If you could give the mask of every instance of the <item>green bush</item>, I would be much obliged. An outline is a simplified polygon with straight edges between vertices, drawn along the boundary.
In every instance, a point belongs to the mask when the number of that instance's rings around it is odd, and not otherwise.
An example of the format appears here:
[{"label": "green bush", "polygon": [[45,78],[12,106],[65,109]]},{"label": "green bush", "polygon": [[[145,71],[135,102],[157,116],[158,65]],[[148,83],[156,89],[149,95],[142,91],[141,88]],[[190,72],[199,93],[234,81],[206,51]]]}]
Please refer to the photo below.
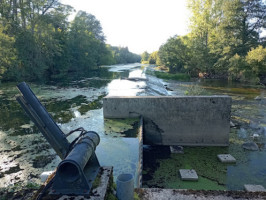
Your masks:
[{"label": "green bush", "polygon": [[245,58],[246,61],[250,67],[250,71],[257,77],[266,76],[266,48],[263,48],[260,44],[256,49],[252,48],[248,53]]}]

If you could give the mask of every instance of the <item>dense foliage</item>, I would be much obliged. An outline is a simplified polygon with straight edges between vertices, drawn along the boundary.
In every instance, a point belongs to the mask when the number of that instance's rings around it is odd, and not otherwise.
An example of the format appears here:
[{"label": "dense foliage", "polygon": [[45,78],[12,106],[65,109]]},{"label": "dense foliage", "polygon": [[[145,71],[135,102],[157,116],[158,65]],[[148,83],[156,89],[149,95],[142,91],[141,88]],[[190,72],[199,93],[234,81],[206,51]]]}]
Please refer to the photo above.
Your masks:
[{"label": "dense foliage", "polygon": [[140,62],[141,56],[129,52],[127,48],[113,47],[105,43],[105,37],[100,22],[92,15],[82,11],[79,11],[72,22],[67,21],[69,15],[73,12],[73,8],[67,5],[61,4],[59,0],[2,0],[0,3],[0,81],[17,81],[21,80],[46,82],[46,81],[62,79],[71,73],[72,74],[85,75],[93,70],[97,70],[102,65],[121,63]]},{"label": "dense foliage", "polygon": [[200,73],[207,77],[226,78],[236,80],[266,83],[266,38],[260,37],[260,32],[266,28],[266,4],[265,0],[188,0],[188,6],[191,12],[190,25],[190,33],[185,36],[175,36],[168,39],[166,43],[161,46],[158,53],[160,59],[158,64],[168,67],[170,72],[184,72],[196,77]]}]

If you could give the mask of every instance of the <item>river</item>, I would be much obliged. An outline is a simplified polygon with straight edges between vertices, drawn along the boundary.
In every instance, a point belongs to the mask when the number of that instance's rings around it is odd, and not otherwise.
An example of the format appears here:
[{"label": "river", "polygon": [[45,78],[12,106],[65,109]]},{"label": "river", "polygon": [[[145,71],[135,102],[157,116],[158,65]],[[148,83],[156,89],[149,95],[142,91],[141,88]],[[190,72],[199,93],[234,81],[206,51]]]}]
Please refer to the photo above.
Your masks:
[{"label": "river", "polygon": [[[212,180],[216,177],[210,177],[202,172],[205,179],[213,181],[219,185],[209,189],[241,189],[243,183],[261,184],[266,188],[266,148],[265,144],[266,132],[266,88],[259,88],[241,84],[214,80],[198,80],[191,82],[165,81],[145,73],[146,68],[154,67],[135,63],[137,64],[106,66],[97,74],[85,79],[53,85],[41,85],[29,83],[34,92],[65,133],[79,127],[98,132],[102,140],[97,148],[96,153],[101,165],[107,166],[114,165],[114,176],[124,172],[135,173],[138,156],[136,139],[117,134],[121,132],[120,128],[126,126],[128,130],[134,129],[134,121],[108,121],[103,118],[102,97],[107,95],[136,96],[186,95],[190,92],[200,91],[205,94],[224,94],[229,95],[233,98],[232,113],[232,122],[236,125],[231,128],[229,152],[235,153],[241,162],[222,169],[226,180]],[[44,171],[54,170],[60,161],[58,157],[20,107],[15,98],[18,92],[14,83],[1,83],[0,88],[0,144],[0,188],[15,184],[40,183],[39,175]],[[241,144],[246,141],[253,140],[254,133],[259,135],[258,142],[260,151],[245,151],[241,148]],[[150,178],[145,182],[146,186],[176,187],[176,185],[158,184],[155,177],[151,182]],[[196,186],[179,185],[180,188],[184,187],[198,189],[203,189]],[[162,160],[157,160],[156,163],[167,163]],[[113,124],[118,129],[110,130]],[[188,147],[188,152],[193,152]]]}]

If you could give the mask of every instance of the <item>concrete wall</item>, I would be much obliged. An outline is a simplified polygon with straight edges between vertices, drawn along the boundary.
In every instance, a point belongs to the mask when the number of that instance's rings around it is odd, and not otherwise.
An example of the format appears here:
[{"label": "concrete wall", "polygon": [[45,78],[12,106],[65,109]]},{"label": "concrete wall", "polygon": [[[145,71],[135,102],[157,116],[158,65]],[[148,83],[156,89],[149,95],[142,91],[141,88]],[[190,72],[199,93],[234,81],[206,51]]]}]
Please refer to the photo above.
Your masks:
[{"label": "concrete wall", "polygon": [[229,143],[230,117],[231,109],[231,98],[227,96],[196,96],[174,97],[167,96],[157,97],[130,97],[108,96],[103,99],[103,112],[105,118],[126,118],[143,116],[144,122],[144,144],[169,145],[209,146],[227,146]]},{"label": "concrete wall", "polygon": [[137,182],[137,187],[140,188],[142,187],[142,179],[143,163],[143,117],[140,118],[140,119],[138,135],[139,143],[139,163],[137,167],[137,175],[136,178],[137,176],[136,184]]}]

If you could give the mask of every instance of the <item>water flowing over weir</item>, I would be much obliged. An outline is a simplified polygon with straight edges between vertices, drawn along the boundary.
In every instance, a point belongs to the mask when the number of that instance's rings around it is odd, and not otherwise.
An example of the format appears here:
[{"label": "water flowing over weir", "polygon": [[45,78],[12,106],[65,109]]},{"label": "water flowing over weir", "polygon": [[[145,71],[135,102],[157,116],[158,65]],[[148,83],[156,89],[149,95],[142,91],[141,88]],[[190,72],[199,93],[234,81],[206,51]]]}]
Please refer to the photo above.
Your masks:
[{"label": "water flowing over weir", "polygon": [[[163,81],[151,75],[145,74],[145,70],[140,64],[107,66],[105,72],[97,77],[93,77],[62,86],[43,86],[30,84],[37,96],[51,114],[65,134],[76,127],[83,127],[88,130],[93,130],[100,134],[101,142],[96,151],[100,164],[107,166],[114,166],[114,177],[122,173],[137,173],[139,154],[138,130],[137,130],[139,119],[103,119],[102,98],[107,95],[118,96],[159,96],[184,95],[191,86],[196,84],[210,94],[221,95],[229,95],[233,98],[232,105],[232,122],[229,137],[229,147],[184,147],[184,154],[171,155],[169,149],[160,146],[158,150],[151,146],[144,146],[144,166],[143,175],[145,187],[205,189],[228,189],[236,190],[243,189],[243,184],[258,184],[266,187],[265,171],[266,155],[266,111],[265,89],[259,89],[236,85],[221,84],[217,81],[210,84],[203,82],[189,82]],[[60,160],[51,149],[28,119],[15,101],[14,95],[18,94],[14,84],[1,84],[0,89],[1,112],[0,121],[0,188],[18,182],[39,182],[39,174],[44,171],[54,170]],[[178,168],[195,167],[200,179],[197,183],[185,183],[179,180]],[[219,153],[229,153],[235,156],[237,160],[236,165],[220,165],[215,156]],[[258,151],[243,150],[242,143],[255,140],[259,147]],[[76,135],[72,135],[69,139],[71,141]],[[258,134],[259,138],[254,138],[254,134]],[[171,173],[164,170],[169,169]],[[147,159],[145,164],[145,155]]]}]

